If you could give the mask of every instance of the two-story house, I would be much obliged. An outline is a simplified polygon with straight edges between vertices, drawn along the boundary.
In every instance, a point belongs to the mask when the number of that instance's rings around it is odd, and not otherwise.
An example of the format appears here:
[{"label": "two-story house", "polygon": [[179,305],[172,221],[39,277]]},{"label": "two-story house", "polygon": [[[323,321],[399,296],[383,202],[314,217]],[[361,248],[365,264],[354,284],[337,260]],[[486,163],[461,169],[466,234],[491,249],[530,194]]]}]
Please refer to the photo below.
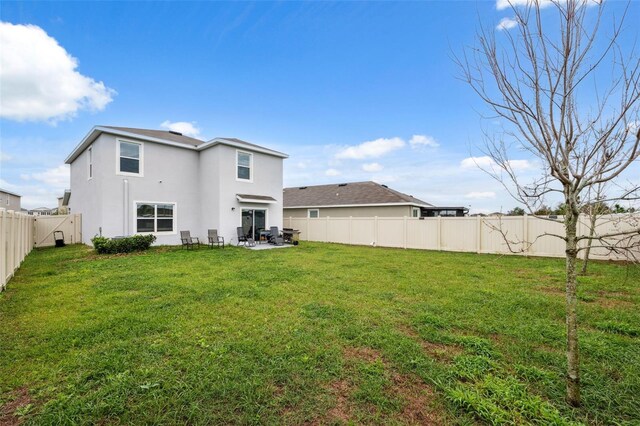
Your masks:
[{"label": "two-story house", "polygon": [[260,230],[275,226],[282,227],[283,197],[283,164],[286,154],[233,138],[217,138],[207,141],[185,136],[177,132],[106,126],[95,126],[64,161],[70,165],[71,185],[69,204],[71,211],[82,214],[82,242],[88,244],[96,234],[110,237],[152,233],[157,236],[157,244],[180,244],[179,231],[187,230],[204,240],[208,229],[217,229],[227,242],[234,242],[237,238],[236,228],[242,226],[246,234],[252,233],[257,237]]},{"label": "two-story house", "polygon": [[5,210],[21,211],[21,196],[17,194],[0,188],[0,208],[7,209]]}]

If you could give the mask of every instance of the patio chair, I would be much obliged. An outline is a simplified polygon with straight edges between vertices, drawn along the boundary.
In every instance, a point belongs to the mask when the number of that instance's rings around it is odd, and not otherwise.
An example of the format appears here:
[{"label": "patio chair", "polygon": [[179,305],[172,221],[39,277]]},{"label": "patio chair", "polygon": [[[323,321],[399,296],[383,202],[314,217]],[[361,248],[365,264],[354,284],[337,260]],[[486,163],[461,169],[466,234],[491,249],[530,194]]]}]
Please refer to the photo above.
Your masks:
[{"label": "patio chair", "polygon": [[284,241],[281,234],[280,233],[277,226],[272,226],[271,228],[270,226],[270,231],[269,242],[272,244],[279,245],[283,245]]},{"label": "patio chair", "polygon": [[217,232],[217,229],[209,229],[208,232],[208,243],[210,248],[212,248],[215,244],[216,246],[224,248],[224,237],[219,236]]},{"label": "patio chair", "polygon": [[247,237],[244,233],[243,228],[242,226],[238,227],[237,228],[237,238],[238,244],[237,242],[238,247],[242,242],[245,246],[247,242]]},{"label": "patio chair", "polygon": [[190,232],[191,231],[180,231],[180,235],[181,239],[182,247],[188,249],[193,248],[196,244],[199,248],[200,242],[198,237],[191,237]]}]

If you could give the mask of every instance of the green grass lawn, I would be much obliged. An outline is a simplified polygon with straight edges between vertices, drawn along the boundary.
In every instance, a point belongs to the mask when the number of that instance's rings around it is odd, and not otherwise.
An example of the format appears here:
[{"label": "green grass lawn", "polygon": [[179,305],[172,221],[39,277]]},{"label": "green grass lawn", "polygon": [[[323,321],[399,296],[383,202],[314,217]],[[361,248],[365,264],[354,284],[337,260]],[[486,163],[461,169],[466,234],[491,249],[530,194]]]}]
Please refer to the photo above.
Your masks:
[{"label": "green grass lawn", "polygon": [[579,282],[584,407],[574,410],[564,404],[564,313],[563,260],[359,247],[304,242],[297,248],[253,252],[240,248],[185,250],[158,247],[142,254],[99,257],[85,246],[33,250],[0,297],[0,424],[24,423],[43,424],[203,424],[226,423],[257,424],[339,424],[343,423],[436,424],[510,423],[515,424],[640,424],[640,269],[593,262],[590,274]]}]

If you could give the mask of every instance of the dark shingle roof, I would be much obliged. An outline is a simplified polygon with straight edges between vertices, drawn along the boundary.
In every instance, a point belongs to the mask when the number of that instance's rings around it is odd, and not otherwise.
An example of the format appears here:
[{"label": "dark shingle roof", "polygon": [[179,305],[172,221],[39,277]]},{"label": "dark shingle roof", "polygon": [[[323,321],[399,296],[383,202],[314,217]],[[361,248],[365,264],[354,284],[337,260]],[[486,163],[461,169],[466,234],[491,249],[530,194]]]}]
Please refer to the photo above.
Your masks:
[{"label": "dark shingle roof", "polygon": [[99,126],[102,127],[144,136],[162,139],[169,141],[192,146],[198,146],[204,143],[204,141],[190,137],[168,131],[160,130],[145,129],[113,126]]},{"label": "dark shingle roof", "polygon": [[407,203],[426,206],[432,205],[409,195],[396,191],[385,186],[371,181],[341,184],[319,185],[315,186],[286,188],[284,190],[284,208],[303,207],[354,205]]}]

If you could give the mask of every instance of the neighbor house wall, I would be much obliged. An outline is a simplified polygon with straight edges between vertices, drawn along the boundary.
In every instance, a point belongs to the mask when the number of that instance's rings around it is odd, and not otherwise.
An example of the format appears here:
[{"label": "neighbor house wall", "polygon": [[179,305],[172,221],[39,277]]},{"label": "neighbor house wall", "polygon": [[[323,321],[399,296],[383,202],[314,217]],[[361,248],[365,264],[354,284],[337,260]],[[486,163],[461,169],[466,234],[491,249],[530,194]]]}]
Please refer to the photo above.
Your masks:
[{"label": "neighbor house wall", "polygon": [[21,207],[21,197],[1,191],[0,192],[0,207],[8,211],[20,211]]},{"label": "neighbor house wall", "polygon": [[[411,217],[412,210],[412,206],[372,206],[370,207],[344,207],[318,208],[321,217],[402,217],[406,216]],[[307,218],[307,208],[300,209],[296,208],[286,208],[284,211],[284,217],[287,218],[291,217],[296,218]]]}]

